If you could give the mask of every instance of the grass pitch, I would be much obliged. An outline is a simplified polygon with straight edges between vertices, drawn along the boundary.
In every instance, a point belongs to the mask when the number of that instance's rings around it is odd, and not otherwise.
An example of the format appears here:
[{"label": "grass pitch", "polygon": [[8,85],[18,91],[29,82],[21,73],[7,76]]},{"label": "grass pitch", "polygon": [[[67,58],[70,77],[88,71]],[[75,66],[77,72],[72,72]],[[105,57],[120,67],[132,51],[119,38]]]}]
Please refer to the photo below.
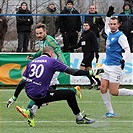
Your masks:
[{"label": "grass pitch", "polygon": [[112,102],[117,118],[110,118],[106,119],[101,117],[106,113],[106,110],[101,97],[100,91],[94,90],[96,89],[90,90],[89,90],[85,87],[82,86],[81,88],[83,95],[83,100],[81,101],[77,98],[79,106],[81,110],[81,112],[84,111],[84,114],[88,115],[91,119],[92,118],[96,119],[96,122],[92,124],[86,125],[77,125],[75,121],[75,117],[65,101],[60,101],[51,103],[50,102],[48,106],[45,106],[38,110],[35,117],[35,127],[29,127],[27,123],[27,119],[23,118],[15,109],[15,106],[18,105],[21,107],[26,107],[27,104],[29,100],[26,95],[24,91],[22,91],[19,97],[15,103],[8,109],[6,107],[7,100],[13,95],[14,91],[13,89],[9,89],[5,88],[0,89],[0,133],[88,133],[133,133],[133,98],[132,96],[118,97],[110,97],[112,98]]}]

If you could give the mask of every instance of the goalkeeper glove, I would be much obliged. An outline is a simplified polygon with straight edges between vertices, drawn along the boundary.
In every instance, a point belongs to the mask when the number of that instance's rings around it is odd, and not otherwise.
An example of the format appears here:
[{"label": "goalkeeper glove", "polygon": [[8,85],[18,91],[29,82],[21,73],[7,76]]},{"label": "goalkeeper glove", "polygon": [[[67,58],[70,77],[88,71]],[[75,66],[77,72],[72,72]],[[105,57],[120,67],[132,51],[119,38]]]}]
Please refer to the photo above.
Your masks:
[{"label": "goalkeeper glove", "polygon": [[111,17],[115,12],[114,11],[114,7],[112,6],[110,6],[108,11],[106,15],[107,17]]},{"label": "goalkeeper glove", "polygon": [[15,102],[17,98],[14,96],[10,98],[7,103],[7,108],[8,108]]},{"label": "goalkeeper glove", "polygon": [[103,67],[97,67],[93,69],[92,68],[93,76],[95,76],[99,75],[99,74],[104,72]]}]

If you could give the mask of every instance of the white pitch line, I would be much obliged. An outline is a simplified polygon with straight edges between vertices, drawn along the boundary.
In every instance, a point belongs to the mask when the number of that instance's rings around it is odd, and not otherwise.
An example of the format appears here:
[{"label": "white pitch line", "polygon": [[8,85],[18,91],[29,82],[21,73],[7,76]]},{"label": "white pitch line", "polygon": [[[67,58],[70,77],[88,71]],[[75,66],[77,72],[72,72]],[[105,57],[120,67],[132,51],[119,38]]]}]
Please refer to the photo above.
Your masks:
[{"label": "white pitch line", "polygon": [[[34,121],[37,123],[56,123],[54,122],[59,123],[75,123],[75,121]],[[133,121],[96,121],[96,123],[108,123],[106,122],[111,123],[133,123]],[[13,123],[11,122],[16,123],[20,122],[18,123],[27,122],[25,121],[0,121],[0,123]]]}]

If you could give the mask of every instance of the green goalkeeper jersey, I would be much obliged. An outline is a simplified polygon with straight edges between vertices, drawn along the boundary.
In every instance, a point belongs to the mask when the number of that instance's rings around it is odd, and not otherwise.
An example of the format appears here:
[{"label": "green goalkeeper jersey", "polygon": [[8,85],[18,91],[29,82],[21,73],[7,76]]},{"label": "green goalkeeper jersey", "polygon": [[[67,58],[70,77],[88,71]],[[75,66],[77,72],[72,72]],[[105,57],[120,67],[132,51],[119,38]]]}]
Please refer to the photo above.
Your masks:
[{"label": "green goalkeeper jersey", "polygon": [[30,55],[34,58],[33,59],[38,57],[41,56],[43,49],[45,46],[49,46],[53,48],[54,49],[54,53],[57,55],[57,59],[58,59],[64,63],[64,64],[68,64],[67,63],[63,54],[59,45],[53,37],[49,35],[45,35],[47,36],[41,41],[39,41],[40,49],[37,53]]}]

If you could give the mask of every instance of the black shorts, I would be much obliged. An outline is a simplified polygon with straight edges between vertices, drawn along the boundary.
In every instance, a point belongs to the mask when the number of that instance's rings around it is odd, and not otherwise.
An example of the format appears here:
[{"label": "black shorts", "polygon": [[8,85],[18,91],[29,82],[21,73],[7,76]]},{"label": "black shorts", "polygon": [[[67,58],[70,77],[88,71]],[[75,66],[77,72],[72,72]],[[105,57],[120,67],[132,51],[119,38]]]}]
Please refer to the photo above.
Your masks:
[{"label": "black shorts", "polygon": [[87,53],[89,54],[85,54],[80,66],[82,66],[86,68],[88,67],[92,67],[92,61],[94,58],[94,53]]},{"label": "black shorts", "polygon": [[61,89],[63,90],[50,90],[52,89],[48,90],[46,96],[41,98],[35,98],[37,99],[33,98],[27,94],[28,97],[33,100],[38,107],[39,107],[43,104],[45,103],[57,101],[70,99],[68,97],[71,95],[75,96],[75,94],[72,90],[68,89],[63,89],[65,90]]},{"label": "black shorts", "polygon": [[42,107],[42,104],[49,102],[51,102],[63,100],[67,100],[67,102],[69,106],[72,110],[75,115],[79,113],[80,111],[76,100],[75,93],[75,92],[69,89],[66,89],[62,90],[49,90],[48,89],[47,94],[44,98],[36,99],[35,99],[29,96],[28,97],[33,100],[38,107],[39,109],[41,105]]}]

